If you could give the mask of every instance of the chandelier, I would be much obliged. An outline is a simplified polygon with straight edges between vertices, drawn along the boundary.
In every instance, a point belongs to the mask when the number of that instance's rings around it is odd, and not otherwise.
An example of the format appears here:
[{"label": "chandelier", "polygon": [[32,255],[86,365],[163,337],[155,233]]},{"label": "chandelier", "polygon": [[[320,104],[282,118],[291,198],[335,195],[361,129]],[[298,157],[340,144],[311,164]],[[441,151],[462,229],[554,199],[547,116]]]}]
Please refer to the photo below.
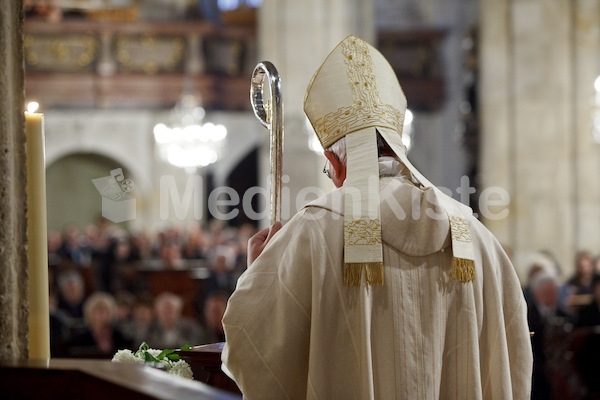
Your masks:
[{"label": "chandelier", "polygon": [[198,96],[188,93],[183,95],[170,114],[170,124],[159,123],[154,126],[154,135],[158,157],[174,166],[193,171],[197,168],[206,166],[217,161],[220,155],[227,133],[225,126],[204,121],[205,111],[201,106]]}]

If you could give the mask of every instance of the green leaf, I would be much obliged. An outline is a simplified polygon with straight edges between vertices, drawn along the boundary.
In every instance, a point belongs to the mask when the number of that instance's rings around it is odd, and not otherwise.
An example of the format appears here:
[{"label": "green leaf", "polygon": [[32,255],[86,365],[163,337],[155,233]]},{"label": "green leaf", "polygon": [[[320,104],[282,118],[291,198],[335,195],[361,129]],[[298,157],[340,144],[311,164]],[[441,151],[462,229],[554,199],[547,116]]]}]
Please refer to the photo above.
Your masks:
[{"label": "green leaf", "polygon": [[175,361],[180,359],[180,356],[177,354],[172,353],[165,356],[170,360]]},{"label": "green leaf", "polygon": [[180,350],[186,351],[187,350],[191,350],[195,347],[191,345],[185,345],[183,346],[182,346]]},{"label": "green leaf", "polygon": [[147,362],[159,362],[159,360],[157,359],[148,352],[144,352],[144,361]]},{"label": "green leaf", "polygon": [[167,356],[175,351],[176,350],[166,349],[162,351],[157,357],[158,360],[162,360],[165,356]]},{"label": "green leaf", "polygon": [[134,354],[135,357],[144,359],[143,353],[146,352],[149,347],[146,342],[142,342],[138,349]]}]

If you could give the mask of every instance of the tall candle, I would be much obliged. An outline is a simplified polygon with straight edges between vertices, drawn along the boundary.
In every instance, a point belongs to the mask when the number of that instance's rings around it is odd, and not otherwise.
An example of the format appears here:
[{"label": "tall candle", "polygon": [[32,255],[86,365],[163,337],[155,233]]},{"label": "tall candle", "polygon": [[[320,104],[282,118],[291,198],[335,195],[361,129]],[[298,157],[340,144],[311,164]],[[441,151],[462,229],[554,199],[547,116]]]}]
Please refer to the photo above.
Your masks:
[{"label": "tall candle", "polygon": [[29,306],[29,316],[28,320],[29,330],[29,359],[50,359],[49,313],[48,270],[47,241],[46,196],[44,133],[43,114],[30,112],[25,112],[26,127],[27,175],[28,238]]}]

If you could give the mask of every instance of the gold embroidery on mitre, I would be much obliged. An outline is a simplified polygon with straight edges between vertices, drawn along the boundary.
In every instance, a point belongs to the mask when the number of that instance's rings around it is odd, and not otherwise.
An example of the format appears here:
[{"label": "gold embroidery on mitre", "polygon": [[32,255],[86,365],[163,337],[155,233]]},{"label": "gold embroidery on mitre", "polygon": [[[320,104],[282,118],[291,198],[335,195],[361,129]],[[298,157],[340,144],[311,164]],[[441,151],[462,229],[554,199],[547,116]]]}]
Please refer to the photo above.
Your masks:
[{"label": "gold embroidery on mitre", "polygon": [[381,236],[381,219],[376,219],[362,220],[348,220],[344,222],[345,245],[349,246],[362,245],[379,245],[382,243]]},{"label": "gold embroidery on mitre", "polygon": [[464,218],[454,216],[450,216],[451,233],[452,239],[457,241],[469,243],[473,241],[472,240],[468,224]]},{"label": "gold embroidery on mitre", "polygon": [[345,41],[341,44],[353,95],[354,105],[343,107],[320,118],[313,125],[324,148],[328,147],[347,134],[354,131],[371,126],[383,126],[402,133],[404,114],[390,104],[383,104],[377,89],[373,63],[366,43],[358,38]]}]

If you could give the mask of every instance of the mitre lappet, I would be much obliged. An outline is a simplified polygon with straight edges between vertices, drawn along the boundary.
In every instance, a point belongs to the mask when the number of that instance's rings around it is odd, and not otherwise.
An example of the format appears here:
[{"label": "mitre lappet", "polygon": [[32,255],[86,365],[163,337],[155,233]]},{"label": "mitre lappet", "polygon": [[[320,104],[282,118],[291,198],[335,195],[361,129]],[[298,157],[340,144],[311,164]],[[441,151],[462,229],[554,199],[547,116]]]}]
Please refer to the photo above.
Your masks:
[{"label": "mitre lappet", "polygon": [[469,209],[444,194],[427,180],[408,160],[402,140],[403,125],[407,104],[403,91],[392,68],[382,54],[366,42],[354,36],[349,36],[336,46],[311,79],[304,98],[304,110],[325,150],[341,138],[346,138],[347,165],[346,179],[344,183],[344,285],[360,286],[363,274],[368,285],[382,285],[384,281],[381,229],[377,132],[382,137],[413,176],[424,187],[433,188],[449,220],[453,260],[451,275],[453,279],[464,282],[474,281],[475,273],[474,251],[465,209]]}]

